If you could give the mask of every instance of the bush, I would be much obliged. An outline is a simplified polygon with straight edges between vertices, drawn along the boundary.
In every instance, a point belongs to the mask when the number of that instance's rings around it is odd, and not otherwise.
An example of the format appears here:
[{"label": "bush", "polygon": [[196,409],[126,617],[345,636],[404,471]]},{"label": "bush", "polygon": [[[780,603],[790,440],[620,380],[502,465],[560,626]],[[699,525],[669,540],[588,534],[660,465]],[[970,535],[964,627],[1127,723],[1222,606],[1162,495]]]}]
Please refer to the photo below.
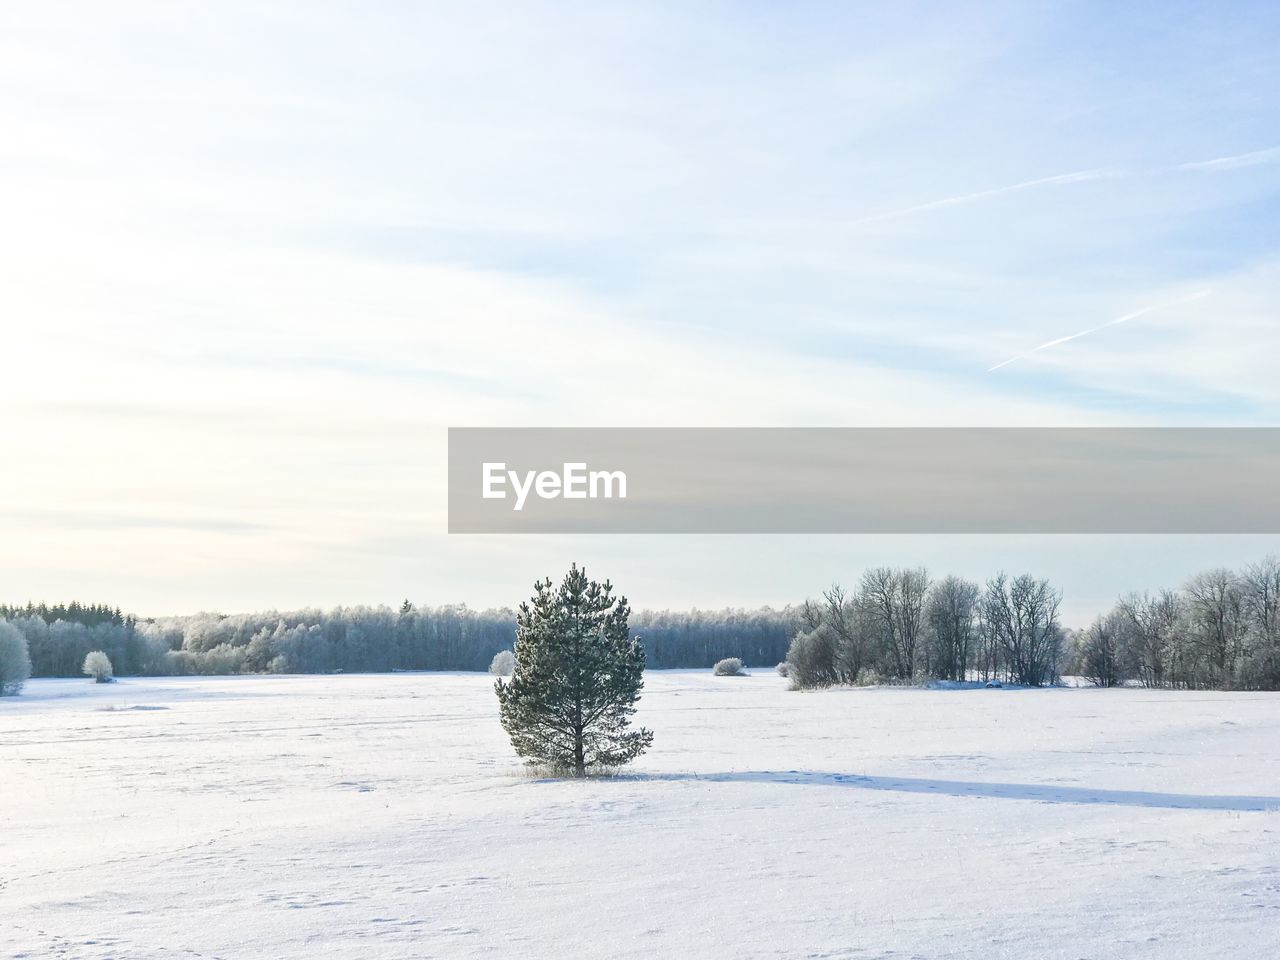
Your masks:
[{"label": "bush", "polygon": [[0,696],[18,694],[31,673],[31,663],[29,655],[27,638],[19,629],[6,621],[0,620]]},{"label": "bush", "polygon": [[785,678],[790,676],[790,663],[784,661],[777,664],[775,668],[778,675]]},{"label": "bush", "polygon": [[824,623],[813,630],[797,634],[789,648],[786,661],[789,665],[788,674],[795,689],[832,686],[841,680],[837,659],[837,636],[829,625]]},{"label": "bush", "polygon": [[723,659],[717,662],[713,669],[714,675],[719,676],[746,676],[741,659],[734,657]]},{"label": "bush", "polygon": [[106,683],[112,680],[113,670],[111,662],[106,653],[100,650],[96,650],[86,654],[82,669],[83,673],[92,677],[96,683]]},{"label": "bush", "polygon": [[496,676],[511,676],[514,670],[515,662],[514,653],[510,650],[503,650],[495,654],[489,668],[489,674]]}]

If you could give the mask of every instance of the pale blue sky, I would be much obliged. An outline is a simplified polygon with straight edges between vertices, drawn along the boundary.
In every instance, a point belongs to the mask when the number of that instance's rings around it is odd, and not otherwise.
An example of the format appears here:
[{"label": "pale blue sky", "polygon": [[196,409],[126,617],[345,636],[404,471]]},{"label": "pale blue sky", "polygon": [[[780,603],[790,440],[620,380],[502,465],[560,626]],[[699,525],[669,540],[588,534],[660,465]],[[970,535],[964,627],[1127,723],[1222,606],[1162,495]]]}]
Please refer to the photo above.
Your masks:
[{"label": "pale blue sky", "polygon": [[[1053,575],[1066,589],[1068,614],[1082,620],[1117,592],[1173,583],[1202,565],[1241,562],[1280,548],[1275,538],[448,538],[444,533],[444,428],[451,425],[1277,424],[1280,344],[1280,10],[1273,4],[492,4],[286,4],[9,4],[0,37],[0,303],[6,362],[0,389],[9,464],[0,474],[0,590],[6,600],[95,598],[147,613],[384,601],[515,602],[534,578],[585,558],[644,606],[784,603],[878,562],[914,561],[979,577],[1003,566]],[[990,370],[1005,360],[1132,313],[1138,316]]]}]

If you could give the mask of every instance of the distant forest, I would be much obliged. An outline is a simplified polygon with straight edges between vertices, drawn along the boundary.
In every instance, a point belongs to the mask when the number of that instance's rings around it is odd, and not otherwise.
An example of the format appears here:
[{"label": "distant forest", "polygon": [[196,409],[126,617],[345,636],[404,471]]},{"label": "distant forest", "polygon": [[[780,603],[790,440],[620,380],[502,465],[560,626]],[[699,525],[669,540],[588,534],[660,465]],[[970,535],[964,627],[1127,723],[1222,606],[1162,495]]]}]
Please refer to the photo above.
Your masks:
[{"label": "distant forest", "polygon": [[[116,675],[197,675],[255,673],[387,672],[397,670],[486,670],[496,652],[514,646],[515,611],[508,608],[474,611],[462,605],[419,607],[405,600],[398,610],[383,606],[222,615],[207,612],[184,617],[143,619],[123,614],[118,608],[94,604],[0,606],[0,619],[8,620],[26,636],[33,676],[79,676],[88,651],[106,651]],[[799,622],[796,609],[634,612],[631,629],[644,638],[649,666],[659,668],[706,666],[728,656],[741,657],[747,664],[772,666],[783,659]]]},{"label": "distant forest", "polygon": [[[935,578],[922,568],[869,568],[849,591],[833,585],[820,598],[780,609],[633,612],[630,628],[645,641],[648,667],[705,668],[724,658],[739,658],[750,668],[783,666],[797,686],[982,679],[1036,686],[1057,683],[1064,674],[1084,677],[1101,687],[1129,684],[1190,689],[1280,689],[1280,558],[1270,557],[1239,570],[1215,569],[1196,574],[1177,589],[1124,597],[1084,630],[1072,631],[1059,624],[1060,590],[1030,575],[996,575],[983,584],[952,576]],[[461,604],[419,608],[406,600],[398,609],[382,606],[141,619],[102,604],[0,606],[0,616],[22,634],[10,638],[29,653],[32,676],[79,676],[88,652],[105,651],[117,675],[378,672],[401,670],[485,671],[495,654],[515,644],[515,612],[508,608],[474,611]],[[18,651],[13,674],[22,680],[26,652]]]}]

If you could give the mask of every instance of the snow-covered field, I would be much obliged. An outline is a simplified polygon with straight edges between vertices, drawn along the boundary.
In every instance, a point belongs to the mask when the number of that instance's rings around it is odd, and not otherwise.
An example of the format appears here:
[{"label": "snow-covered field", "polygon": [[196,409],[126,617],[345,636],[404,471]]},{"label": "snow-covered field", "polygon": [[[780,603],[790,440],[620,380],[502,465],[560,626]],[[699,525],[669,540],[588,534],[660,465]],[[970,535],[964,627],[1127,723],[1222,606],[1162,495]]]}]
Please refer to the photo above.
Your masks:
[{"label": "snow-covered field", "polygon": [[773,672],[719,679],[708,672],[650,672],[640,717],[657,732],[654,748],[624,777],[575,783],[524,776],[499,726],[489,677],[459,674],[126,680],[101,687],[82,681],[32,681],[20,698],[0,701],[0,956],[113,958],[754,957],[1262,958],[1280,955],[1280,695],[1078,690],[868,690],[791,693]]}]

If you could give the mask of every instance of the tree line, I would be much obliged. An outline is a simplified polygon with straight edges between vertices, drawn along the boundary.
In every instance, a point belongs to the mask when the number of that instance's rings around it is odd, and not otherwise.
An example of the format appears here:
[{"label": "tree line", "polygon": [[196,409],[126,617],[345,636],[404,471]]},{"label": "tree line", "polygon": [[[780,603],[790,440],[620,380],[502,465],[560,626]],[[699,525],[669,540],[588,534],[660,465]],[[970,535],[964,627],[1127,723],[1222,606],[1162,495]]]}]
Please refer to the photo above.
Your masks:
[{"label": "tree line", "polygon": [[[1042,578],[1001,573],[981,583],[954,576],[932,577],[925,569],[880,567],[867,570],[850,589],[835,584],[817,599],[782,608],[639,612],[631,616],[630,630],[644,639],[650,668],[707,667],[730,656],[756,667],[784,662],[797,686],[938,680],[1004,682],[1039,686],[1057,682],[1063,674],[1082,676],[1103,687],[1133,683],[1156,687],[1207,689],[1280,689],[1280,558],[1271,557],[1238,571],[1217,569],[1200,573],[1176,589],[1123,597],[1086,629],[1072,632],[1060,623],[1061,592]],[[400,670],[487,670],[495,654],[514,645],[517,613],[509,607],[476,611],[462,605],[418,606],[406,601],[398,609],[382,606],[140,619],[103,604],[0,606],[0,619],[15,627],[6,656],[15,662],[29,657],[31,676],[79,676],[87,653],[101,649],[119,675],[376,672]]]},{"label": "tree line", "polygon": [[[79,676],[87,653],[99,650],[107,654],[117,675],[201,675],[255,673],[385,672],[399,670],[487,670],[495,654],[514,645],[517,613],[509,607],[477,611],[462,605],[418,606],[406,601],[397,609],[384,606],[235,614],[202,613],[183,617],[140,619],[101,605],[4,606],[0,612],[25,637],[33,676]],[[796,629],[795,609],[645,612],[632,616],[632,630],[645,638],[651,667],[701,667],[727,655],[741,655],[751,663],[772,664],[782,659]]]},{"label": "tree line", "polygon": [[29,602],[23,606],[7,604],[0,604],[0,619],[11,620],[21,618],[38,617],[48,623],[60,620],[94,626],[101,624],[123,625],[127,619],[118,606],[114,608],[104,604],[82,604],[78,602],[51,605],[43,603],[37,604]]},{"label": "tree line", "polygon": [[866,571],[853,590],[834,584],[818,601],[807,600],[801,609],[802,628],[787,653],[787,671],[796,686],[807,687],[878,682],[913,682],[926,679],[999,681],[1039,686],[1057,681],[1067,634],[1058,620],[1062,594],[1047,582],[1029,575],[995,575],[983,585],[951,575],[934,580],[924,568],[877,567]]},{"label": "tree line", "polygon": [[1220,568],[1196,574],[1179,589],[1125,596],[1076,637],[1072,668],[1099,686],[1112,686],[1133,682],[1157,688],[1280,690],[1280,557],[1272,556],[1238,571]]},{"label": "tree line", "polygon": [[1103,687],[1135,682],[1146,686],[1205,689],[1280,689],[1280,558],[1271,557],[1238,571],[1216,569],[1197,574],[1179,588],[1121,598],[1114,608],[1081,632],[1064,628],[1060,622],[1061,591],[1029,574],[993,576],[983,584],[953,576],[932,579],[924,568],[875,568],[865,572],[853,590],[834,585],[817,600],[806,601],[799,613],[803,626],[787,653],[787,672],[797,687],[933,680],[1001,682],[1040,686],[1058,682],[1064,673],[1081,676]]}]

